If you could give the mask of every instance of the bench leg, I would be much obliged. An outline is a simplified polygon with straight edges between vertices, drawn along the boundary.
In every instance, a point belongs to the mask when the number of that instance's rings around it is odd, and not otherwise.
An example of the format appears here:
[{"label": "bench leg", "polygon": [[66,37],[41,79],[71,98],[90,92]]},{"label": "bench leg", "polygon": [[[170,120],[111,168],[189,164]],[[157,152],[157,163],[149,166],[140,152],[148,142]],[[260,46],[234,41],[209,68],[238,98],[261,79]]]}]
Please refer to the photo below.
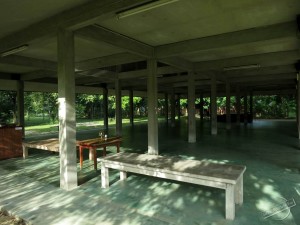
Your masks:
[{"label": "bench leg", "polygon": [[28,156],[28,147],[24,146],[22,146],[23,150],[23,159],[26,159]]},{"label": "bench leg", "polygon": [[243,176],[241,176],[237,182],[235,189],[235,203],[241,205],[243,204]]},{"label": "bench leg", "polygon": [[105,167],[104,163],[102,161],[101,170],[101,182],[102,188],[108,188],[109,186],[109,169]]},{"label": "bench leg", "polygon": [[230,184],[227,184],[226,189],[226,197],[225,195],[226,201],[226,219],[233,220],[234,220],[235,216],[235,190],[234,185]]},{"label": "bench leg", "polygon": [[127,172],[125,171],[120,171],[120,180],[123,181],[121,180],[126,180],[127,178]]}]

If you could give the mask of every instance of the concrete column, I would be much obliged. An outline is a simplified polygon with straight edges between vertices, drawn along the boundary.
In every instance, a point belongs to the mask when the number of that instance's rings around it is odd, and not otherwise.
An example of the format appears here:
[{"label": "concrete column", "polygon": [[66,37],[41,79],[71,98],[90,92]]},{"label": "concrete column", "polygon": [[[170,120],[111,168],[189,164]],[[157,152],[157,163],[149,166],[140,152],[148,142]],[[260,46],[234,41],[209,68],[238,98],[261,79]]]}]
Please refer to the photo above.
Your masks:
[{"label": "concrete column", "polygon": [[168,93],[165,93],[165,117],[167,124],[168,122],[168,112],[169,114],[168,110],[169,112],[168,108],[169,106],[168,97]]},{"label": "concrete column", "polygon": [[204,104],[203,98],[203,94],[201,91],[200,98],[200,118],[202,122],[204,118],[204,108],[203,110]]},{"label": "concrete column", "polygon": [[240,91],[240,87],[238,86],[237,85],[236,94],[237,92],[236,97],[236,103],[237,119],[237,125],[240,125],[240,121],[241,107],[241,100]]},{"label": "concrete column", "polygon": [[64,29],[58,29],[58,38],[57,42],[58,50],[58,84],[59,106],[59,138],[60,160],[60,188],[67,190],[71,190],[77,187],[77,175],[76,142],[76,126],[75,103],[75,91],[74,58],[74,35],[72,31],[62,30]]},{"label": "concrete column", "polygon": [[244,125],[247,125],[248,123],[248,118],[247,120],[248,114],[248,99],[247,92],[245,92],[244,97]]},{"label": "concrete column", "polygon": [[196,129],[195,110],[195,83],[194,74],[193,72],[189,72],[188,75],[188,142],[191,143],[195,143],[196,141]]},{"label": "concrete column", "polygon": [[213,135],[217,135],[217,89],[216,80],[216,76],[214,73],[211,78],[211,134]]},{"label": "concrete column", "polygon": [[175,95],[174,90],[172,90],[170,102],[171,106],[171,127],[175,127]]},{"label": "concrete column", "polygon": [[[250,114],[252,117],[253,120],[253,93],[251,90],[250,95],[250,104],[249,102],[250,106],[249,104],[250,108],[249,111],[250,109]],[[250,119],[249,117],[248,120]]]},{"label": "concrete column", "polygon": [[24,112],[24,81],[20,81],[19,79],[17,89],[17,124],[20,126],[22,126],[22,129],[23,137],[25,137],[25,133]]},{"label": "concrete column", "polygon": [[133,96],[133,90],[130,90],[129,93],[129,100],[130,116],[130,123],[132,127],[134,124],[134,111]]},{"label": "concrete column", "polygon": [[298,134],[298,139],[300,139],[300,84],[299,71],[297,74],[297,93],[296,97],[297,105],[296,103],[297,108],[296,113],[297,111],[297,118]]},{"label": "concrete column", "polygon": [[148,154],[158,155],[159,151],[158,150],[158,128],[157,107],[157,61],[154,59],[148,59],[147,62],[148,75],[147,86],[148,109]]},{"label": "concrete column", "polygon": [[121,136],[122,134],[122,103],[121,88],[121,84],[119,79],[116,79],[115,83],[115,87],[116,105],[115,113],[116,119],[116,136]]},{"label": "concrete column", "polygon": [[229,130],[231,129],[231,116],[230,109],[231,105],[230,98],[230,83],[227,79],[226,81],[226,129]]},{"label": "concrete column", "polygon": [[103,110],[104,114],[103,112],[104,116],[103,114],[105,134],[108,134],[108,125],[109,127],[108,120],[108,91],[107,87],[104,87],[103,90]]},{"label": "concrete column", "polygon": [[180,100],[180,94],[178,94],[177,97],[177,109],[178,113],[177,111],[178,116],[178,120],[180,120],[181,113]]}]

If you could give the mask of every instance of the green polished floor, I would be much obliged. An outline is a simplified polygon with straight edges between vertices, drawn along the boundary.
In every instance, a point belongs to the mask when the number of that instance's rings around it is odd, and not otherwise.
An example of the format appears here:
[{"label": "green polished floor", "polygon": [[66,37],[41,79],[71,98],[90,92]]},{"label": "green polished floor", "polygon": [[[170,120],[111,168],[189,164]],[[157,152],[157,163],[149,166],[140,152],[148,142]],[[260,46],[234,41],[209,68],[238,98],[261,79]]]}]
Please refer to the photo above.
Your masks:
[{"label": "green polished floor", "polygon": [[[86,224],[109,224],[113,225],[126,224],[200,224],[219,225],[236,224],[241,225],[272,224],[284,224],[291,225],[300,224],[300,143],[297,137],[296,121],[255,121],[253,125],[233,127],[231,131],[226,131],[223,124],[219,124],[218,136],[211,136],[209,122],[197,123],[197,144],[187,144],[187,132],[186,121],[184,117],[179,124],[172,128],[164,123],[159,123],[159,147],[161,155],[173,155],[191,159],[205,159],[214,162],[240,164],[248,166],[244,178],[244,205],[236,207],[236,219],[232,221],[225,220],[225,191],[218,189],[131,174],[125,182],[118,182],[118,174],[112,170],[110,175],[112,186],[108,189],[101,189],[100,171],[95,172],[92,165],[88,160],[84,161],[84,170],[78,170],[79,187],[75,190],[69,192],[59,189],[59,158],[57,154],[39,150],[30,150],[28,159],[24,160],[20,158],[0,161],[0,208],[21,217],[35,225],[59,224],[63,225]],[[145,153],[147,149],[147,124],[140,124],[133,127],[123,127],[123,138],[121,151]],[[90,131],[78,133],[78,139],[93,137],[97,135],[98,131]],[[285,199],[295,203],[288,208],[285,204]],[[116,151],[114,147],[107,149],[112,153]],[[35,139],[48,137],[42,136]]]}]

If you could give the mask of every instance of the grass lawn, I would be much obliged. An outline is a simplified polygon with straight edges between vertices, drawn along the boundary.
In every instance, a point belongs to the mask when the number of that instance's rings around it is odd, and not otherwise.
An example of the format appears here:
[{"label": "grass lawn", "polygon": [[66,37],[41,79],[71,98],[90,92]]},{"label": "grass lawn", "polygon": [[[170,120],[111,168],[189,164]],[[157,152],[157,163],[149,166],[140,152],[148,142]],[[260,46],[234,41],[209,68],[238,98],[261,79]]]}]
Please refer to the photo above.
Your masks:
[{"label": "grass lawn", "polygon": [[[26,134],[48,133],[51,132],[58,132],[58,121],[54,123],[51,123],[48,118],[44,119],[44,121],[42,117],[30,117],[30,119],[29,120],[25,119],[25,130]],[[76,130],[78,131],[82,130],[95,129],[99,129],[103,128],[104,124],[103,123],[103,119],[77,119],[76,124]],[[147,117],[137,117],[139,118],[134,118],[134,123],[143,123],[147,122]],[[123,119],[122,120],[122,124],[126,126],[127,125],[129,125],[130,121],[129,119],[125,118]],[[116,122],[114,118],[113,119],[109,119],[109,126],[114,126]],[[162,117],[159,117],[158,120],[163,120],[166,118]]]}]

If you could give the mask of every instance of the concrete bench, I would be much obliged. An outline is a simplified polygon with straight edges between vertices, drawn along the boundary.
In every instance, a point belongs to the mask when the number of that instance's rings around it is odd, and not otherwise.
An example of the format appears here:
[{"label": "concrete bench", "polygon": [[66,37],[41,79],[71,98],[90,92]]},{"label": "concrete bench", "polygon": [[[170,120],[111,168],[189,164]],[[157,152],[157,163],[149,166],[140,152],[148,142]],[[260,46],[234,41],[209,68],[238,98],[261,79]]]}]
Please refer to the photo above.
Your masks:
[{"label": "concrete bench", "polygon": [[246,166],[210,163],[206,161],[186,160],[174,157],[166,157],[154,155],[130,153],[119,153],[101,159],[101,174],[102,188],[109,188],[109,168],[120,170],[120,180],[125,180],[127,177],[127,172],[129,172],[168,179],[195,184],[224,189],[226,194],[225,199],[225,209],[226,219],[230,219],[233,220],[235,216],[235,204],[243,204],[243,174],[246,169]]}]

